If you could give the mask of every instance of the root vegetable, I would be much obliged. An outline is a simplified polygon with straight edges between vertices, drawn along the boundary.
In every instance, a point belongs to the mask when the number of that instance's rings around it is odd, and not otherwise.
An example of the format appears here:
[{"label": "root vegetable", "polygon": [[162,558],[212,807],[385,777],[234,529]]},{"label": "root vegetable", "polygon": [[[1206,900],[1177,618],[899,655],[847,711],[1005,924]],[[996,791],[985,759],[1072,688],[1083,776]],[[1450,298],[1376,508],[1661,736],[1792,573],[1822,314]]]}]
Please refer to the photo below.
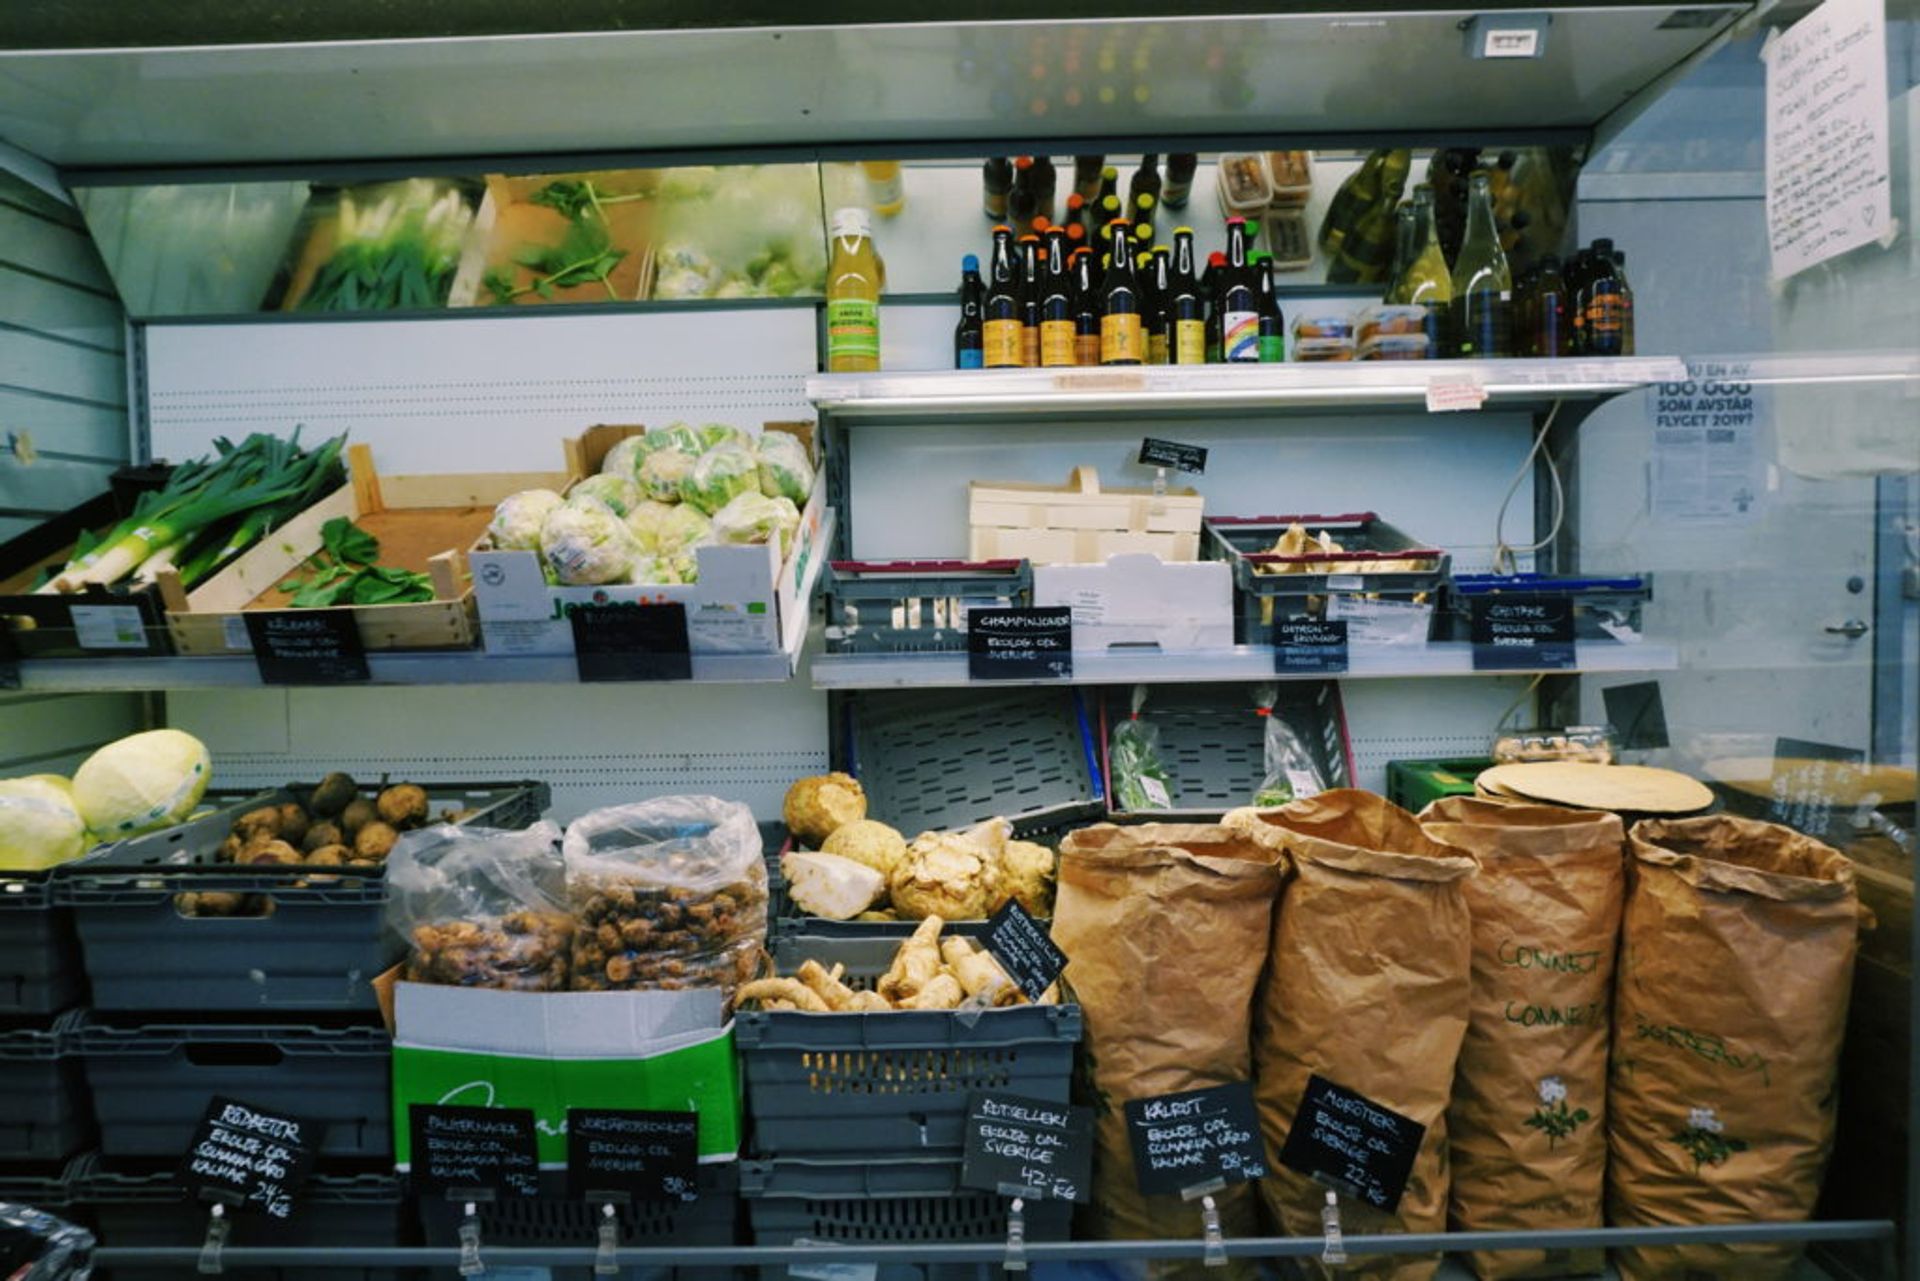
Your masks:
[{"label": "root vegetable", "polygon": [[831,1008],[817,993],[795,978],[770,978],[749,983],[739,988],[738,999],[743,1002],[753,1000],[791,1002],[795,1008],[808,1012],[831,1012]]},{"label": "root vegetable", "polygon": [[960,1005],[966,994],[959,980],[950,973],[942,972],[937,974],[922,987],[917,994],[899,1003],[898,1008],[920,1010],[943,1010],[952,1009]]},{"label": "root vegetable", "polygon": [[783,819],[795,838],[817,849],[837,828],[866,817],[866,798],[858,780],[844,773],[836,772],[799,780],[790,788],[783,802]]},{"label": "root vegetable", "polygon": [[874,869],[884,877],[889,876],[906,851],[906,841],[900,832],[884,823],[869,819],[862,819],[843,825],[830,834],[821,845],[821,852],[851,859]]},{"label": "root vegetable", "polygon": [[278,834],[281,839],[297,848],[301,846],[310,825],[310,820],[306,811],[297,804],[290,802],[278,807],[279,821]]},{"label": "root vegetable", "polygon": [[345,835],[336,823],[324,820],[311,824],[301,844],[304,850],[309,853],[330,846],[336,846],[345,844]]},{"label": "root vegetable", "polygon": [[1008,898],[1016,899],[1030,915],[1043,919],[1052,917],[1056,861],[1055,853],[1042,844],[1010,839],[1003,846],[1000,859],[998,881],[994,896],[1002,903]]},{"label": "root vegetable", "polygon": [[886,884],[882,873],[865,864],[833,854],[793,850],[782,859],[782,870],[788,882],[789,893],[795,904],[808,914],[835,920],[848,920],[870,907],[884,892]]},{"label": "root vegetable", "polygon": [[244,841],[237,835],[229,835],[220,844],[216,851],[217,861],[230,863],[236,862],[245,845]]},{"label": "root vegetable", "polygon": [[797,979],[814,992],[833,1010],[842,1011],[852,1008],[858,993],[841,981],[838,974],[830,972],[813,959],[803,962],[796,972]]},{"label": "root vegetable", "polygon": [[282,816],[278,807],[264,806],[247,812],[234,822],[232,832],[248,842],[261,833],[274,838],[280,836]]},{"label": "root vegetable", "polygon": [[340,813],[339,823],[343,831],[349,836],[356,836],[362,828],[370,823],[378,821],[378,813],[374,803],[363,798],[356,798],[346,805]]},{"label": "root vegetable", "polygon": [[853,999],[843,1012],[859,1013],[874,1012],[888,1012],[895,1008],[885,997],[874,991],[858,991],[854,993]]},{"label": "root vegetable", "polygon": [[331,818],[339,815],[351,803],[358,798],[358,789],[353,779],[345,773],[337,772],[327,775],[315,788],[310,801],[311,812],[317,817]]},{"label": "root vegetable", "polygon": [[425,790],[414,784],[400,784],[384,789],[376,800],[376,809],[380,820],[399,830],[406,830],[425,824],[429,813],[429,802]]},{"label": "root vegetable", "polygon": [[348,862],[350,851],[342,845],[332,844],[315,849],[306,855],[304,861],[306,865],[325,866],[341,866]]},{"label": "root vegetable", "polygon": [[884,998],[899,1004],[916,995],[940,973],[942,963],[938,940],[944,922],[938,915],[924,918],[913,935],[902,945],[891,966],[875,987]]},{"label": "root vegetable", "polygon": [[356,859],[364,861],[384,861],[398,838],[398,832],[389,824],[376,820],[367,823],[358,830],[354,838],[353,848]]},{"label": "root vegetable", "polygon": [[294,847],[279,839],[272,839],[261,843],[250,845],[241,852],[238,862],[245,865],[294,865],[302,862],[302,856]]},{"label": "root vegetable", "polygon": [[992,956],[983,951],[976,951],[970,941],[950,935],[940,942],[941,955],[947,966],[960,982],[967,996],[985,998],[996,1006],[1012,1004],[1020,999],[1019,990]]},{"label": "root vegetable", "polygon": [[994,860],[981,844],[965,834],[925,832],[913,839],[891,876],[891,899],[894,909],[906,918],[939,916],[949,919],[976,919],[985,917],[994,905],[993,896],[997,882]]}]

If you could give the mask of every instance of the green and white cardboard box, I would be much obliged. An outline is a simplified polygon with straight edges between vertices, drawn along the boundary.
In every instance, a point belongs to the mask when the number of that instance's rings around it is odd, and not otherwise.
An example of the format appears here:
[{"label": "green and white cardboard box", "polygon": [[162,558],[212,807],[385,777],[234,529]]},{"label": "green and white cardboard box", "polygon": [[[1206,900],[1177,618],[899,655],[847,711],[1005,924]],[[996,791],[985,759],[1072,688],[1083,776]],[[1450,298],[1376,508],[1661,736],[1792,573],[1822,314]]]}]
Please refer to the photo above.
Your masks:
[{"label": "green and white cardboard box", "polygon": [[731,1021],[723,1019],[722,994],[717,988],[672,992],[525,993],[400,982],[395,987],[395,1031],[392,1058],[396,1166],[403,1172],[410,1167],[409,1105],[430,1104],[532,1108],[542,1167],[565,1168],[567,1108],[695,1111],[699,1116],[699,1151],[703,1163],[736,1160],[742,1134],[742,1108]]}]

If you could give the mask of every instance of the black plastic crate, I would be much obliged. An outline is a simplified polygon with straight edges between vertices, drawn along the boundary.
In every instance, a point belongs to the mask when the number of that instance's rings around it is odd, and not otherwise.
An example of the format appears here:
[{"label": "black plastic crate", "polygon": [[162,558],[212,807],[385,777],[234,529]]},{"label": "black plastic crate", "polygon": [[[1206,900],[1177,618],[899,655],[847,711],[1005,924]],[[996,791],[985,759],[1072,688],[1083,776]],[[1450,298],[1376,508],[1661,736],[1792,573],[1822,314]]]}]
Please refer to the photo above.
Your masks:
[{"label": "black plastic crate", "polygon": [[[1447,581],[1451,557],[1444,551],[1424,545],[1369,511],[1336,515],[1293,515],[1207,518],[1203,524],[1203,557],[1228,561],[1233,567],[1236,604],[1236,640],[1244,644],[1267,644],[1274,620],[1297,617],[1324,617],[1329,595],[1363,595],[1396,602],[1412,602],[1419,598],[1437,607],[1439,591]],[[1297,522],[1311,535],[1328,534],[1341,546],[1341,552],[1280,556],[1269,552],[1279,538]],[[1390,566],[1410,558],[1430,562],[1424,569],[1372,568],[1376,564]],[[1288,572],[1270,572],[1283,565]]]},{"label": "black plastic crate", "polygon": [[98,1126],[101,1152],[106,1158],[175,1158],[185,1152],[212,1096],[221,1095],[325,1125],[318,1154],[323,1158],[387,1159],[391,1157],[390,1038],[385,1029],[365,1026],[325,1027],[285,1024],[111,1024],[92,1014],[71,1034],[82,1060]]},{"label": "black plastic crate", "polygon": [[173,653],[161,595],[156,585],[92,587],[77,593],[41,593],[33,590],[44,569],[60,570],[83,533],[104,533],[130,514],[140,492],[162,488],[173,468],[163,464],[119,468],[109,480],[111,489],[57,515],[0,544],[0,628],[11,628],[12,647],[24,658],[112,658]]},{"label": "black plastic crate", "polygon": [[[273,1012],[373,1011],[378,1007],[372,981],[400,958],[402,945],[384,929],[385,882],[382,868],[318,872],[310,867],[237,866],[216,861],[216,850],[238,816],[257,806],[287,802],[305,789],[292,787],[247,796],[189,823],[117,843],[62,868],[55,879],[57,899],[72,907],[95,1009],[114,1011]],[[462,823],[519,830],[537,821],[551,799],[545,783],[516,783],[424,783],[434,814],[449,808],[472,811]],[[196,917],[182,914],[177,895],[206,891],[263,895],[271,902],[266,914]]]},{"label": "black plastic crate", "polygon": [[[390,1173],[315,1173],[296,1196],[293,1215],[284,1222],[272,1222],[256,1211],[234,1213],[229,1247],[390,1247],[416,1244],[412,1220],[398,1177]],[[201,1246],[208,1222],[208,1207],[191,1200],[169,1171],[129,1173],[106,1170],[95,1153],[76,1160],[68,1172],[74,1201],[90,1215],[102,1248]],[[252,1281],[396,1281],[401,1272],[367,1268],[230,1268],[225,1275]],[[182,1274],[179,1268],[131,1265],[94,1273],[111,1281],[167,1281]]]},{"label": "black plastic crate", "polygon": [[[995,1193],[960,1188],[958,1158],[843,1162],[788,1160],[742,1162],[741,1183],[754,1245],[787,1247],[798,1241],[863,1245],[1005,1242],[1009,1200]],[[1069,1239],[1073,1206],[1066,1202],[1049,1200],[1024,1203],[1025,1235],[1030,1242],[1063,1241]],[[877,1281],[973,1281],[987,1270],[970,1264],[882,1264]],[[761,1281],[783,1281],[785,1267],[761,1268]]]},{"label": "black plastic crate", "polygon": [[[983,1011],[904,1011],[830,1014],[744,1010],[735,1015],[735,1039],[742,1066],[752,1150],[756,1155],[856,1158],[868,1153],[960,1156],[968,1092],[997,1090],[1065,1103],[1083,1019],[1078,1005],[1013,1006]],[[900,941],[897,937],[844,938],[791,935],[772,940],[773,960],[779,973],[790,974],[806,959],[846,965],[843,981],[856,988],[870,987],[889,967]]]},{"label": "black plastic crate", "polygon": [[0,1030],[0,1162],[57,1164],[88,1146],[93,1138],[93,1125],[83,1075],[72,1036],[84,1013],[73,1009],[44,1028],[17,1028]]},{"label": "black plastic crate", "polygon": [[0,872],[0,1017],[36,1018],[53,1014],[85,1001],[86,989],[81,954],[71,911],[57,903],[54,879],[57,869]]},{"label": "black plastic crate", "polygon": [[[1264,747],[1266,724],[1254,701],[1252,684],[1162,684],[1150,688],[1140,718],[1157,728],[1159,757],[1169,776],[1170,809],[1132,812],[1123,808],[1111,783],[1110,750],[1112,726],[1130,715],[1131,687],[1103,690],[1100,719],[1105,771],[1109,779],[1109,806],[1113,817],[1162,821],[1214,821],[1230,809],[1251,805],[1265,774]],[[1352,786],[1353,771],[1344,710],[1337,681],[1278,681],[1272,715],[1282,716],[1303,741],[1328,789]]]},{"label": "black plastic crate", "polygon": [[86,1226],[86,1217],[75,1209],[71,1171],[87,1158],[83,1156],[61,1166],[45,1171],[0,1167],[0,1202],[27,1206],[54,1214],[71,1222]]},{"label": "black plastic crate", "polygon": [[[694,1202],[633,1202],[615,1207],[621,1247],[725,1247],[738,1243],[740,1211],[738,1163],[732,1161],[701,1164],[696,1181],[698,1196]],[[603,1206],[568,1196],[564,1171],[541,1171],[539,1197],[505,1197],[477,1206],[483,1256],[488,1247],[596,1247]],[[442,1198],[420,1197],[416,1206],[427,1246],[456,1246],[464,1206]],[[624,1266],[617,1275],[631,1281],[728,1281],[734,1270],[726,1268],[680,1268]],[[595,1275],[590,1267],[552,1267],[551,1281],[589,1281]]]},{"label": "black plastic crate", "polygon": [[968,642],[966,612],[969,608],[1023,606],[1032,603],[1033,576],[1030,563],[1022,558],[979,561],[947,560],[876,561],[830,561],[824,588],[826,607],[825,645],[829,653],[898,653],[965,652]]},{"label": "black plastic crate", "polygon": [[1637,643],[1644,636],[1643,607],[1653,596],[1652,575],[1563,576],[1523,573],[1504,575],[1461,575],[1453,578],[1445,595],[1447,604],[1437,631],[1441,639],[1470,640],[1471,603],[1474,599],[1507,594],[1539,595],[1571,601],[1575,640],[1604,643]]}]

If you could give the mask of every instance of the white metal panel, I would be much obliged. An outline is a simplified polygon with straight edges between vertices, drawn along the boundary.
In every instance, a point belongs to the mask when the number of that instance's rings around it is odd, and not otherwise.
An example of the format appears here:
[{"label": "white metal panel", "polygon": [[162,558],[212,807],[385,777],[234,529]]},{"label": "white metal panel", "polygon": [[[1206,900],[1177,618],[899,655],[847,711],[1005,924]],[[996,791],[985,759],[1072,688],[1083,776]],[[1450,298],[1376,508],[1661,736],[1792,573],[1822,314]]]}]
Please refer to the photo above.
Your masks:
[{"label": "white metal panel", "polygon": [[[1524,694],[1529,678],[1486,677],[1470,680],[1341,682],[1341,687],[1356,771],[1355,786],[1385,793],[1387,761],[1486,755],[1490,750],[1494,731],[1500,715]],[[1531,721],[1531,708],[1522,708],[1514,724],[1526,725]]]}]

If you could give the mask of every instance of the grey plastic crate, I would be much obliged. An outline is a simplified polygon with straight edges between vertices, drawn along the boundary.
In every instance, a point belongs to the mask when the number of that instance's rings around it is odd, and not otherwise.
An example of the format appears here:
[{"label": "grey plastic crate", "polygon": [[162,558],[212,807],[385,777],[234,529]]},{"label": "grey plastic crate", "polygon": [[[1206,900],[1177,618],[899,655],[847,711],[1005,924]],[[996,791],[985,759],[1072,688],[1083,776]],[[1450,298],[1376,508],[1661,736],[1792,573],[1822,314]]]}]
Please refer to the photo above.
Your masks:
[{"label": "grey plastic crate", "polygon": [[1450,583],[1437,635],[1440,639],[1469,640],[1471,636],[1471,600],[1479,597],[1518,593],[1570,600],[1576,640],[1603,643],[1635,643],[1643,637],[1643,607],[1653,596],[1652,574],[1602,575],[1548,575],[1524,573],[1507,575],[1459,575]]},{"label": "grey plastic crate", "polygon": [[1022,606],[1032,603],[1032,568],[1026,559],[992,560],[830,561],[823,591],[826,604],[825,644],[830,653],[896,653],[965,652],[969,641],[965,615],[968,608]]},{"label": "grey plastic crate", "polygon": [[[411,1215],[398,1178],[390,1173],[314,1174],[297,1195],[293,1216],[283,1223],[270,1223],[256,1212],[235,1213],[228,1246],[286,1246],[392,1247],[416,1244]],[[170,1172],[125,1173],[103,1169],[96,1153],[76,1160],[68,1172],[74,1201],[90,1214],[102,1247],[155,1246],[198,1247],[204,1239],[208,1215],[205,1207],[191,1200]],[[402,1272],[364,1268],[289,1268],[232,1269],[227,1275],[252,1281],[397,1281]],[[166,1281],[179,1275],[178,1268],[128,1266],[94,1274],[112,1281]]]},{"label": "grey plastic crate", "polygon": [[84,1012],[73,1009],[45,1028],[0,1029],[0,1163],[58,1163],[87,1147],[93,1139],[93,1125],[79,1059],[71,1037]]},{"label": "grey plastic crate", "polygon": [[[372,980],[400,959],[400,943],[384,929],[385,883],[381,868],[318,875],[306,867],[236,866],[215,861],[215,852],[237,816],[257,806],[293,800],[298,787],[247,795],[187,824],[117,843],[59,870],[55,895],[73,910],[95,1009],[114,1011],[262,1012],[291,1013],[376,1010]],[[464,824],[519,829],[536,822],[551,797],[545,783],[425,784],[433,810],[471,810]],[[177,909],[178,894],[211,891],[265,895],[272,907],[265,915],[190,918]]]},{"label": "grey plastic crate", "polygon": [[[1208,517],[1203,523],[1203,557],[1228,561],[1233,567],[1236,604],[1236,640],[1245,644],[1268,644],[1275,619],[1323,615],[1328,594],[1364,594],[1400,602],[1420,597],[1437,606],[1440,589],[1448,580],[1450,554],[1423,544],[1369,511],[1336,515],[1291,515],[1244,517]],[[1272,557],[1266,553],[1295,522],[1312,534],[1328,533],[1343,549],[1337,554]],[[1417,556],[1432,563],[1428,569],[1413,571],[1379,571],[1363,567],[1370,561],[1390,562]],[[1259,566],[1286,563],[1287,573],[1260,573]],[[1318,566],[1340,561],[1341,573],[1331,575]]]},{"label": "grey plastic crate", "polygon": [[[855,1157],[874,1153],[911,1153],[958,1158],[969,1091],[986,1088],[1066,1103],[1082,1019],[1078,1005],[1009,1007],[977,1012],[919,1011],[831,1014],[744,1010],[736,1014],[735,1038],[743,1069],[752,1151],[759,1156]],[[846,966],[844,981],[857,988],[868,988],[890,965],[900,940],[891,937],[839,938],[794,935],[773,939],[773,958],[779,973],[790,973],[807,959]]]},{"label": "grey plastic crate", "polygon": [[71,911],[57,903],[53,869],[42,871],[0,871],[0,1017],[39,1017],[53,1014],[84,1001],[86,992],[81,956]]},{"label": "grey plastic crate", "polygon": [[[792,1160],[742,1162],[741,1181],[754,1245],[787,1246],[798,1240],[846,1244],[969,1243],[1005,1241],[1009,1200],[994,1193],[964,1189],[959,1186],[960,1162],[957,1158],[834,1163]],[[1061,1201],[1029,1202],[1024,1207],[1026,1238],[1031,1241],[1064,1241],[1070,1237],[1072,1205]],[[877,1281],[974,1281],[984,1270],[970,1264],[902,1265],[880,1265]],[[763,1268],[762,1281],[781,1281],[785,1268]]]},{"label": "grey plastic crate", "polygon": [[[1212,821],[1231,809],[1251,804],[1265,773],[1264,754],[1265,718],[1257,714],[1251,684],[1152,686],[1140,716],[1158,730],[1160,758],[1170,777],[1171,809],[1150,811],[1124,811],[1110,785],[1109,801],[1114,817],[1163,821]],[[1336,681],[1279,681],[1273,714],[1283,716],[1304,741],[1329,789],[1351,786],[1352,773],[1343,705]],[[1110,743],[1112,726],[1130,715],[1131,687],[1104,690],[1101,713],[1102,743]]]},{"label": "grey plastic crate", "polygon": [[[702,1163],[697,1178],[698,1198],[693,1202],[635,1202],[615,1208],[621,1247],[723,1247],[738,1243],[740,1208],[738,1163]],[[602,1206],[567,1196],[566,1175],[561,1171],[542,1171],[539,1196],[532,1198],[504,1197],[477,1207],[483,1246],[518,1247],[558,1246],[591,1247],[597,1243]],[[463,1208],[444,1199],[421,1197],[416,1206],[427,1246],[455,1246]],[[673,1268],[636,1266],[621,1269],[618,1275],[629,1281],[728,1281],[734,1270],[725,1268]],[[551,1268],[551,1281],[592,1281],[591,1268]]]},{"label": "grey plastic crate", "polygon": [[267,1024],[148,1024],[115,1026],[92,1014],[72,1035],[83,1063],[99,1129],[101,1153],[108,1158],[176,1158],[185,1151],[211,1097],[219,1094],[323,1124],[320,1157],[382,1159],[391,1157],[390,1038],[383,1028]]},{"label": "grey plastic crate", "polygon": [[842,706],[845,719],[841,767],[860,778],[868,799],[868,812],[907,834],[962,827],[998,815],[1032,827],[1099,814],[1103,805],[1093,727],[1077,690],[1029,687],[1005,690],[866,692],[848,695]]}]

